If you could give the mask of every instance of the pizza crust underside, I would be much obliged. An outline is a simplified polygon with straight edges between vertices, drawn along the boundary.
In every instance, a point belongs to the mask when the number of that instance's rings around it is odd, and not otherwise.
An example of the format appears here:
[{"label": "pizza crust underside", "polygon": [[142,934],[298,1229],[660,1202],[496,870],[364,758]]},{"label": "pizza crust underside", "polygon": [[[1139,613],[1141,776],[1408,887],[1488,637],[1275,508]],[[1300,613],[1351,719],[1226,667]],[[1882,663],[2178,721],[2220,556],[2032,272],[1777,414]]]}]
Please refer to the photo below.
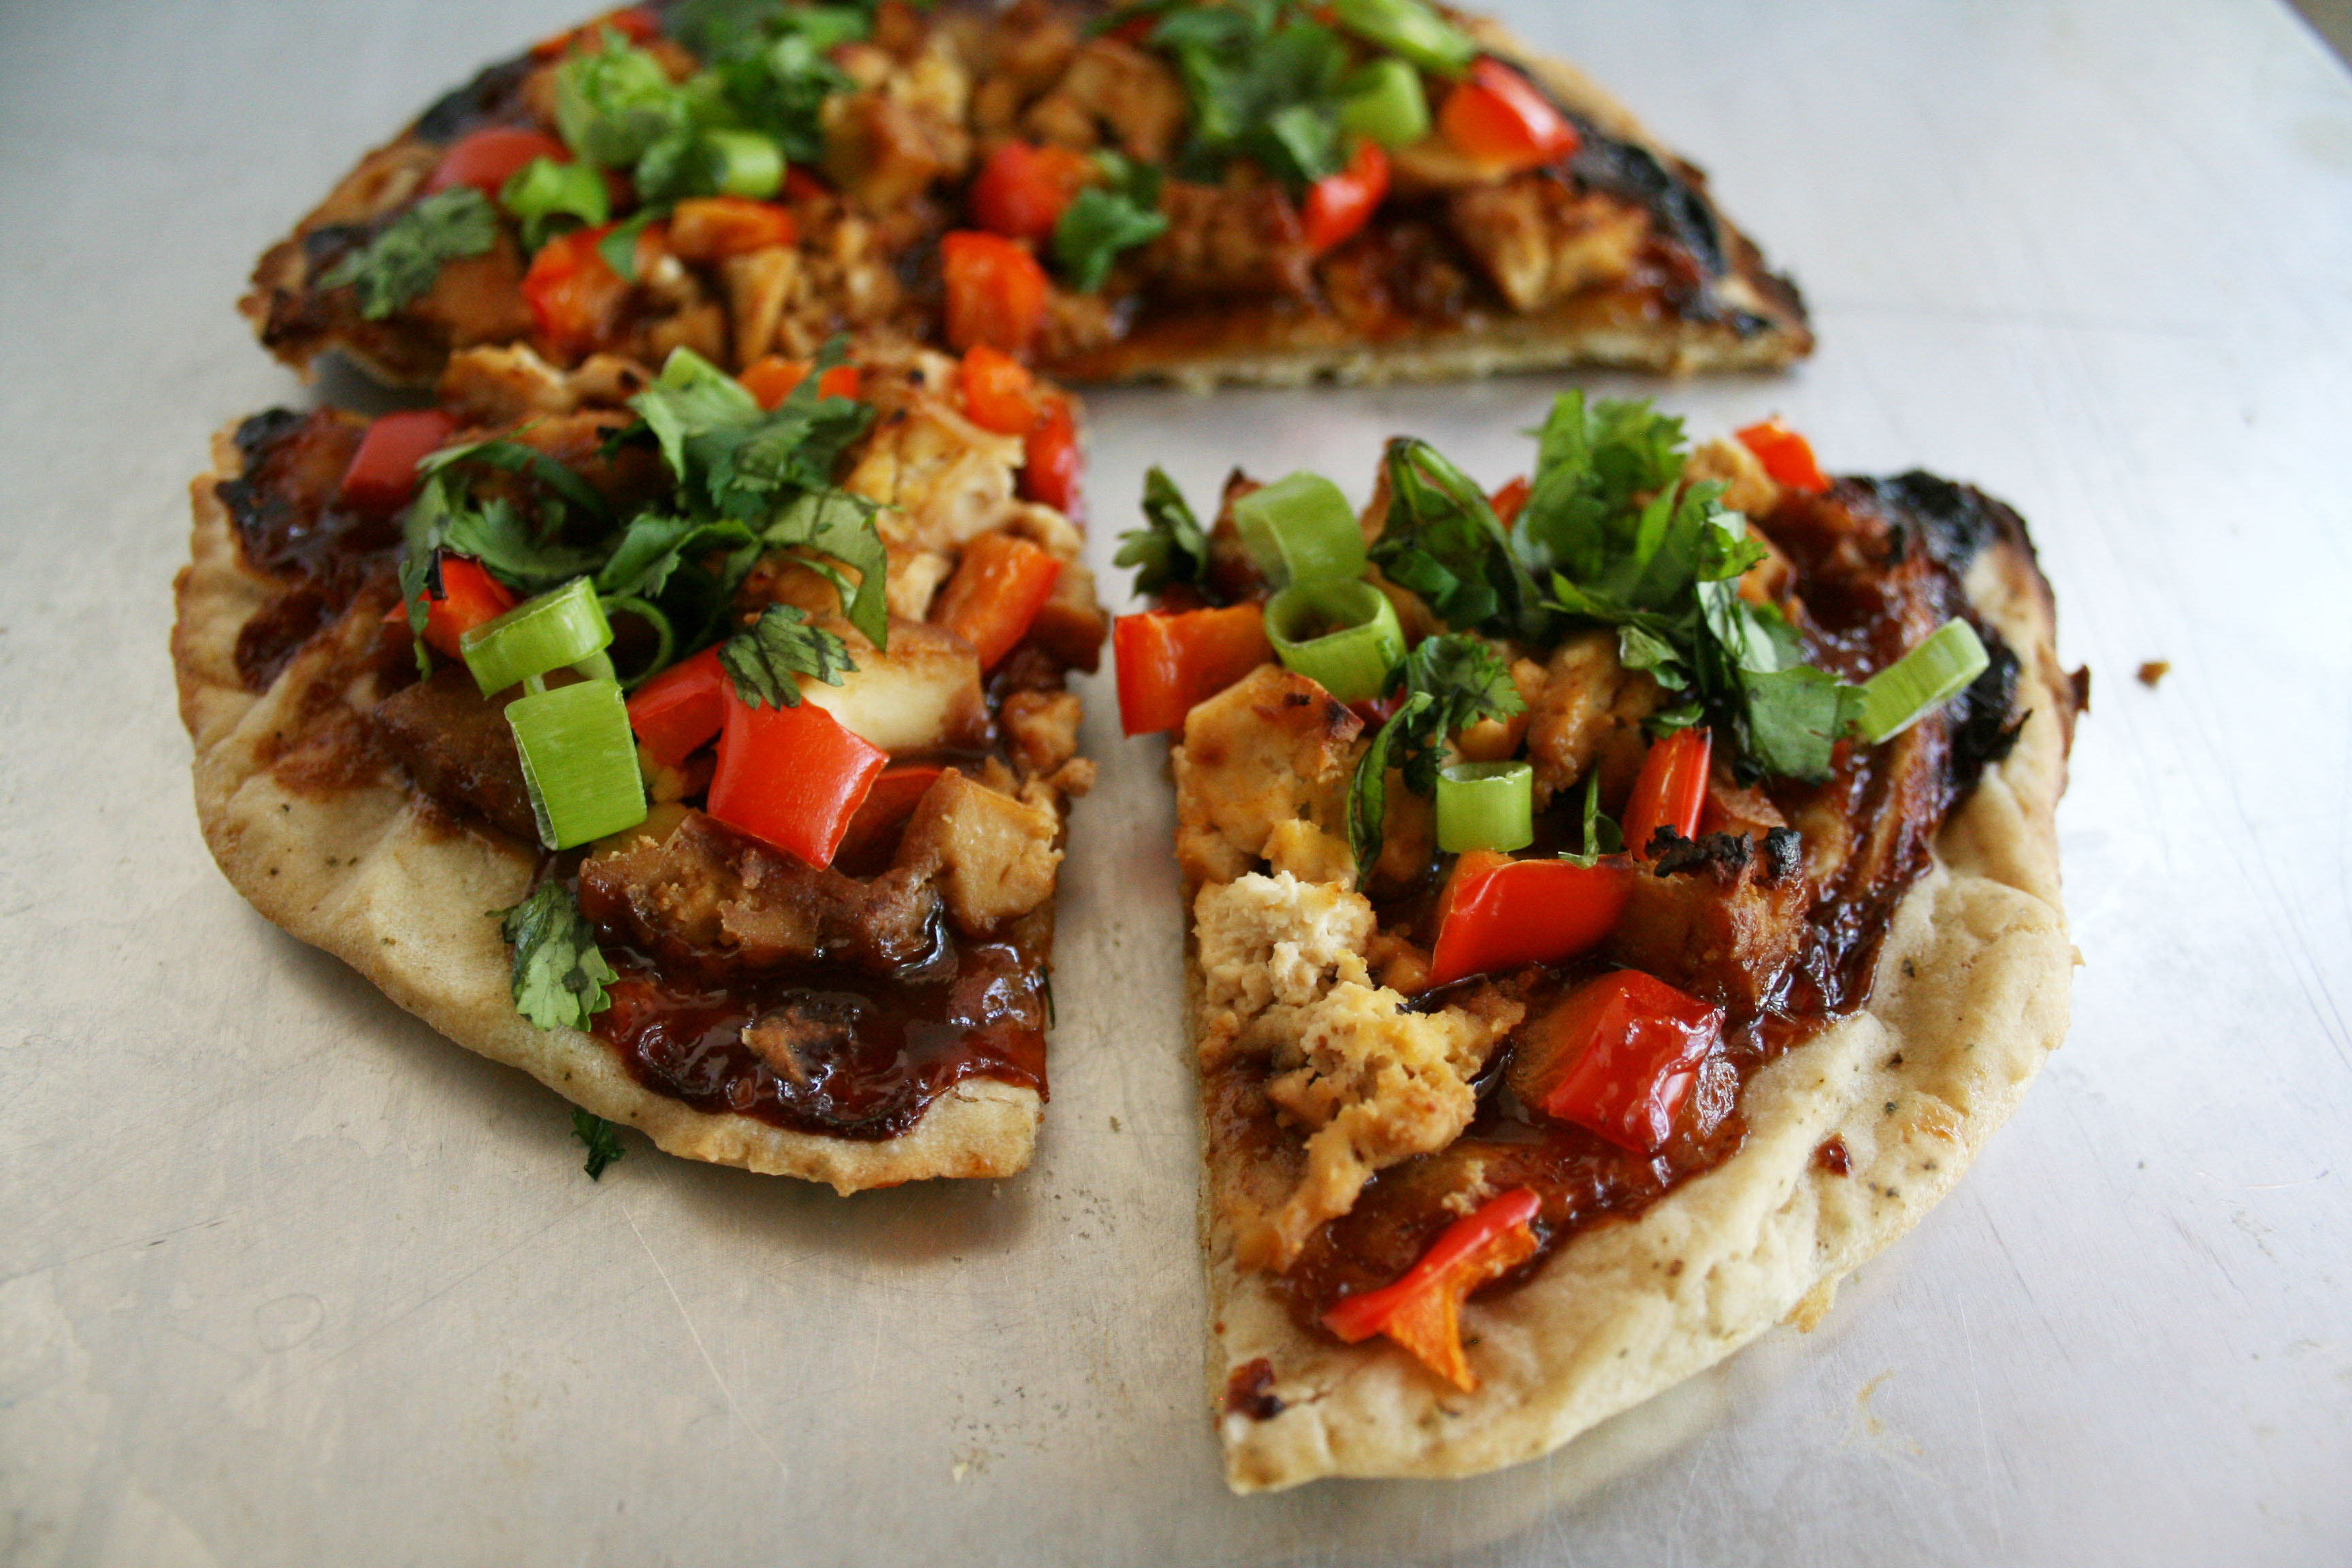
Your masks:
[{"label": "pizza crust underside", "polygon": [[[1571,1240],[1521,1289],[1465,1306],[1462,1330],[1481,1388],[1465,1396],[1384,1339],[1351,1348],[1299,1330],[1261,1275],[1239,1271],[1215,1194],[1223,1175],[1213,1158],[1202,1213],[1213,1323],[1208,1379],[1234,1491],[1273,1490],[1324,1477],[1443,1478],[1478,1474],[1529,1459],[1718,1362],[1785,1319],[1811,1327],[1827,1309],[1835,1281],[1912,1228],[1948,1190],[2014,1106],[2067,1027],[2073,951],[2061,908],[2054,809],[2063,786],[2073,699],[2058,666],[2049,593],[2026,550],[2005,541],[1984,551],[1968,574],[1967,591],[2022,660],[2018,706],[2031,710],[2009,758],[1993,767],[1940,834],[1930,868],[1899,904],[1880,956],[1870,1005],[1759,1071],[1742,1092],[1748,1135],[1734,1158],[1677,1188],[1630,1223],[1601,1225]],[[1285,1409],[1264,1422],[1221,1408],[1232,1373],[1264,1356]],[[1815,1163],[1815,1151],[1833,1135],[1846,1147],[1851,1171],[1839,1176]]]},{"label": "pizza crust underside", "polygon": [[282,737],[299,733],[306,709],[339,700],[331,686],[346,650],[375,637],[367,615],[352,616],[309,645],[262,695],[245,689],[234,661],[239,630],[278,591],[246,567],[215,483],[242,469],[232,426],[215,438],[215,468],[193,484],[193,558],[175,584],[178,617],[171,642],[184,720],[195,744],[194,790],[201,831],[224,874],[257,910],[293,935],[344,960],[398,1005],[467,1048],[524,1071],[593,1114],[638,1128],[671,1154],[829,1184],[843,1194],[936,1176],[1004,1176],[1024,1169],[1033,1152],[1043,1101],[1034,1089],[970,1078],[940,1095],[909,1131],[890,1141],[861,1142],[798,1132],[734,1113],[707,1113],[639,1085],[606,1043],[580,1030],[540,1030],[516,1014],[509,988],[509,954],[490,913],[518,902],[529,889],[536,857],[516,845],[440,820],[389,774],[344,788],[289,789],[268,763]]}]

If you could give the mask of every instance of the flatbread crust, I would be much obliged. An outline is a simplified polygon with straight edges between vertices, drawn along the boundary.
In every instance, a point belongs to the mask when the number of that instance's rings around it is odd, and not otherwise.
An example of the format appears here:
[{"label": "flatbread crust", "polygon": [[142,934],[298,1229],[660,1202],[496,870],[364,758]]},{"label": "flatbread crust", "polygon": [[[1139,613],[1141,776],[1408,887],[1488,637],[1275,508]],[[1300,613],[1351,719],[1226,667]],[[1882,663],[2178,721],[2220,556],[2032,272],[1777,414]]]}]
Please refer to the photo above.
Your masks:
[{"label": "flatbread crust", "polygon": [[[1277,1489],[1323,1477],[1461,1477],[1526,1461],[1715,1363],[1783,1320],[1810,1329],[1828,1309],[1837,1280],[1907,1231],[1945,1194],[2015,1105],[2066,1029],[2074,952],[2063,914],[2054,817],[2077,700],[2057,663],[2052,599],[2026,543],[2004,537],[1980,552],[1965,579],[1968,594],[2021,658],[2018,705],[2029,710],[2010,756],[1991,766],[1938,837],[1930,868],[1896,909],[1867,1007],[1759,1071],[1743,1090],[1748,1139],[1734,1158],[1672,1191],[1632,1222],[1600,1226],[1570,1240],[1526,1287],[1463,1309],[1463,1336],[1482,1386],[1465,1396],[1385,1339],[1350,1347],[1300,1331],[1259,1275],[1239,1271],[1214,1194],[1222,1173],[1212,1168],[1201,1214],[1213,1322],[1208,1383],[1235,1492]],[[1229,1378],[1262,1357],[1276,1372],[1268,1392],[1285,1406],[1265,1421],[1223,1409]],[[1815,1150],[1835,1135],[1851,1162],[1843,1176],[1815,1163]]]},{"label": "flatbread crust", "polygon": [[215,484],[242,471],[234,422],[215,437],[215,468],[193,482],[193,561],[178,574],[172,649],[184,721],[194,742],[194,793],[202,833],[225,875],[258,911],[289,932],[344,960],[397,1004],[465,1047],[524,1071],[593,1114],[638,1128],[671,1154],[828,1184],[843,1194],[936,1176],[1005,1176],[1024,1169],[1033,1152],[1043,1104],[1035,1089],[971,1078],[940,1095],[908,1132],[888,1141],[861,1142],[793,1131],[740,1114],[706,1112],[643,1088],[604,1042],[579,1030],[537,1028],[516,1014],[509,987],[509,955],[491,913],[518,902],[529,889],[536,857],[513,843],[453,824],[417,802],[388,770],[295,788],[273,763],[284,749],[343,705],[341,688],[359,652],[373,640],[383,606],[361,604],[297,655],[264,694],[246,690],[235,663],[239,631],[281,591],[246,567]]}]

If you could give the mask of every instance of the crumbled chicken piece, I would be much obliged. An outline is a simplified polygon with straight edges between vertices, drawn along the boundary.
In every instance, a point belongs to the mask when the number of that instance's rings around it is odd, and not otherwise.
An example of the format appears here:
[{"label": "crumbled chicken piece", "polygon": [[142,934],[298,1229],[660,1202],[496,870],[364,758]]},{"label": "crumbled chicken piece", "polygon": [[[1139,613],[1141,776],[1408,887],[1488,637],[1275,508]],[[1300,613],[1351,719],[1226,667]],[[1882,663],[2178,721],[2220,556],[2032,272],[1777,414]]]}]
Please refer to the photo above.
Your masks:
[{"label": "crumbled chicken piece", "polygon": [[1306,819],[1292,819],[1276,824],[1265,845],[1265,858],[1273,872],[1287,872],[1309,882],[1353,882],[1357,867],[1352,850],[1344,837],[1327,832]]},{"label": "crumbled chicken piece", "polygon": [[452,353],[437,387],[439,405],[470,423],[485,426],[514,425],[534,416],[570,413],[582,406],[619,406],[644,389],[646,379],[642,366],[618,355],[599,353],[568,372],[550,363],[527,344],[482,345]]},{"label": "crumbled chicken piece", "polygon": [[955,559],[943,552],[891,547],[887,549],[888,561],[886,596],[891,615],[911,620],[928,620],[937,591],[954,572]]},{"label": "crumbled chicken piece", "polygon": [[1335,983],[1364,984],[1370,977],[1361,952],[1375,929],[1370,903],[1345,882],[1307,882],[1285,869],[1270,876],[1255,873],[1203,888],[1194,901],[1196,946],[1202,981],[1203,1058],[1242,1042],[1246,1030],[1272,1007],[1300,1010],[1317,1003]]},{"label": "crumbled chicken piece", "polygon": [[779,245],[725,258],[720,267],[734,325],[734,363],[740,370],[771,351],[787,310],[801,299],[803,274],[797,249]]},{"label": "crumbled chicken piece", "polygon": [[1115,38],[1098,36],[1076,49],[1056,85],[1031,107],[1024,121],[1039,138],[1088,151],[1103,140],[1103,128],[1126,156],[1156,165],[1164,163],[1187,122],[1191,109],[1182,85],[1169,68],[1147,52]]},{"label": "crumbled chicken piece", "polygon": [[1646,672],[1629,672],[1618,662],[1616,633],[1595,629],[1568,638],[1554,653],[1547,668],[1543,689],[1531,702],[1527,737],[1538,808],[1555,793],[1576,784],[1597,761],[1602,766],[1601,791],[1605,802],[1620,801],[1639,768],[1645,747],[1640,722],[1661,705],[1660,689]]},{"label": "crumbled chicken piece", "polygon": [[920,195],[933,181],[959,174],[970,159],[970,140],[958,122],[906,101],[887,90],[870,89],[829,97],[821,111],[825,144],[824,169],[835,184],[854,205],[870,213],[887,212]]},{"label": "crumbled chicken piece", "polygon": [[1477,259],[1512,308],[1525,313],[1541,310],[1587,288],[1615,283],[1631,275],[1650,224],[1643,209],[1597,192],[1580,194],[1547,174],[1530,172],[1503,184],[1475,186],[1454,193],[1447,201],[1448,226]]},{"label": "crumbled chicken piece", "polygon": [[724,310],[716,301],[702,301],[651,323],[646,330],[646,342],[654,362],[663,361],[678,347],[686,348],[716,364],[724,361],[727,352],[728,327]]},{"label": "crumbled chicken piece", "polygon": [[1264,857],[1273,831],[1283,822],[1305,817],[1328,833],[1343,832],[1345,803],[1361,721],[1312,681],[1269,663],[1192,710],[1185,724],[1183,743],[1171,756],[1179,794],[1178,858],[1190,882],[1231,880]]},{"label": "crumbled chicken piece", "polygon": [[967,934],[982,935],[1037,908],[1052,896],[1062,852],[1056,843],[1062,823],[1050,802],[1021,799],[992,790],[951,768],[944,772],[918,804],[900,845],[897,865],[936,876],[953,922]]},{"label": "crumbled chicken piece", "polygon": [[1303,297],[1310,291],[1312,255],[1298,211],[1278,185],[1268,183],[1211,185],[1172,179],[1164,185],[1160,207],[1171,222],[1168,229],[1136,254],[1135,265],[1165,298],[1213,299],[1230,295]]},{"label": "crumbled chicken piece", "polygon": [[887,508],[877,524],[886,542],[902,549],[953,552],[1021,509],[1013,496],[1014,471],[1024,459],[1022,440],[991,433],[971,423],[937,394],[917,393],[904,407],[884,412],[845,487]]},{"label": "crumbled chicken piece", "polygon": [[1025,771],[1034,775],[1050,775],[1076,754],[1082,704],[1076,694],[1066,691],[1020,690],[1005,695],[999,714],[1017,760]]},{"label": "crumbled chicken piece", "polygon": [[1049,598],[1031,624],[1029,639],[1065,667],[1092,673],[1099,667],[1101,647],[1109,631],[1109,617],[1097,600],[1094,574],[1082,562],[1066,561]]},{"label": "crumbled chicken piece", "polygon": [[1374,869],[1376,879],[1393,885],[1408,886],[1420,880],[1428,871],[1437,853],[1433,801],[1406,786],[1401,771],[1391,769],[1386,775],[1381,847]]},{"label": "crumbled chicken piece", "polygon": [[886,653],[876,649],[837,616],[837,609],[813,617],[847,643],[858,668],[844,674],[839,687],[812,680],[803,683],[803,699],[832,714],[842,725],[885,751],[898,752],[980,743],[985,737],[987,715],[977,658],[961,637],[923,623],[891,618]]},{"label": "crumbled chicken piece", "polygon": [[1752,838],[1738,830],[1705,834],[1696,841],[1683,840],[1633,882],[1626,905],[1610,939],[1608,952],[1616,962],[1645,971],[1710,1003],[1753,1007],[1768,997],[1803,940],[1813,888],[1801,870],[1801,853],[1783,830],[1780,836]]},{"label": "crumbled chicken piece", "polygon": [[1768,514],[1780,503],[1780,489],[1751,449],[1738,440],[1717,437],[1697,445],[1685,462],[1684,476],[1688,482],[1721,481],[1726,487],[1720,504],[1751,518]]},{"label": "crumbled chicken piece", "polygon": [[1530,723],[1533,704],[1542,692],[1546,679],[1543,667],[1531,659],[1518,658],[1512,661],[1508,671],[1523,706],[1520,711],[1506,719],[1486,718],[1458,732],[1452,744],[1463,759],[1474,762],[1501,762],[1516,757]]},{"label": "crumbled chicken piece", "polygon": [[407,308],[408,317],[439,331],[452,348],[528,339],[535,325],[520,288],[526,264],[512,236],[501,230],[490,252],[450,260],[442,265],[428,293]]}]

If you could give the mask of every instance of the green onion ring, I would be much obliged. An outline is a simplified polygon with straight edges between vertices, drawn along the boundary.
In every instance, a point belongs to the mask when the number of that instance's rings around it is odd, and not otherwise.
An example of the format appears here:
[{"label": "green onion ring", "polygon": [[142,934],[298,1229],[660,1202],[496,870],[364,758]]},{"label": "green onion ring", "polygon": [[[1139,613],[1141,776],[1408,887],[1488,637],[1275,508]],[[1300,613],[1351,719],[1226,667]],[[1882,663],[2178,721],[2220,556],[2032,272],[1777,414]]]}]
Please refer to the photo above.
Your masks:
[{"label": "green onion ring", "polygon": [[527,601],[460,636],[460,652],[485,697],[518,683],[584,660],[610,644],[613,636],[591,581],[583,576]]},{"label": "green onion ring", "polygon": [[645,621],[653,628],[657,639],[656,655],[642,671],[620,681],[623,691],[633,691],[672,662],[676,648],[676,637],[669,617],[656,605],[642,598],[631,595],[604,595],[597,601],[609,620],[614,614],[627,614]]},{"label": "green onion ring", "polygon": [[1475,41],[1419,0],[1333,0],[1332,9],[1339,26],[1430,71],[1456,78],[1466,70],[1480,52]]},{"label": "green onion ring", "polygon": [[1336,484],[1319,475],[1301,470],[1250,493],[1233,503],[1233,517],[1246,550],[1262,573],[1276,587],[1326,579],[1352,580],[1362,575],[1368,557],[1356,513]]},{"label": "green onion ring", "polygon": [[517,698],[505,711],[515,740],[542,844],[551,849],[567,848],[630,827],[646,819],[646,806],[635,740],[618,683],[606,679],[587,680]]},{"label": "green onion ring", "polygon": [[[1386,691],[1407,650],[1393,605],[1376,587],[1360,581],[1319,581],[1294,584],[1276,595],[1265,605],[1265,623],[1270,642],[1283,666],[1318,682],[1335,699],[1344,703],[1375,699]],[[1308,635],[1319,622],[1336,627],[1318,635]]]},{"label": "green onion ring", "polygon": [[1956,618],[1945,624],[1894,664],[1870,678],[1862,687],[1861,710],[1855,726],[1864,739],[1874,744],[1894,737],[1969,687],[1988,666],[1990,658],[1975,631],[1966,620]]},{"label": "green onion ring", "polygon": [[1365,136],[1384,148],[1393,149],[1417,141],[1429,132],[1432,118],[1419,73],[1404,60],[1383,57],[1342,79],[1338,115],[1341,130]]},{"label": "green onion ring", "polygon": [[1452,854],[1478,849],[1509,852],[1532,844],[1532,767],[1525,762],[1454,763],[1440,769],[1435,796],[1436,836],[1440,849]]}]

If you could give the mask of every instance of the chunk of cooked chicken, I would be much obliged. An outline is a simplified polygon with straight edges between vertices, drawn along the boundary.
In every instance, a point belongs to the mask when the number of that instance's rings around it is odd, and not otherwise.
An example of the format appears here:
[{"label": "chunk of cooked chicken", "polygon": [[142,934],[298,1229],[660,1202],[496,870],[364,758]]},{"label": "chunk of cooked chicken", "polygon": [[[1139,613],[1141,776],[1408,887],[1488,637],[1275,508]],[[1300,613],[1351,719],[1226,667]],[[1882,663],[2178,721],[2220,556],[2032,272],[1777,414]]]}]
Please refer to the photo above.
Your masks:
[{"label": "chunk of cooked chicken", "polygon": [[901,840],[897,866],[937,878],[953,922],[968,935],[982,935],[1036,909],[1052,896],[1062,852],[1056,844],[1061,823],[1051,805],[1024,800],[992,790],[951,768],[944,771],[919,803]]},{"label": "chunk of cooked chicken", "polygon": [[900,752],[982,743],[986,733],[987,715],[977,658],[961,637],[924,623],[891,618],[887,653],[876,650],[845,624],[818,616],[848,644],[858,668],[845,673],[839,688],[813,680],[803,683],[803,699],[829,712],[846,728],[885,751]]},{"label": "chunk of cooked chicken", "polygon": [[1052,773],[1076,754],[1078,731],[1082,716],[1082,703],[1076,694],[1065,690],[1016,690],[1004,695],[999,714],[1015,759],[1027,774],[1040,776]]},{"label": "chunk of cooked chicken", "polygon": [[1802,873],[1794,836],[1783,827],[1756,838],[1738,830],[1706,834],[1696,841],[1682,840],[1635,881],[1607,947],[1611,957],[1715,1004],[1751,1009],[1768,998],[1803,940],[1813,889]]},{"label": "chunk of cooked chicken", "polygon": [[440,406],[467,422],[482,426],[508,426],[535,416],[571,413],[583,405],[617,408],[644,389],[647,380],[642,366],[621,356],[598,353],[570,371],[557,369],[527,344],[478,346],[452,353],[436,388]]},{"label": "chunk of cooked chicken", "polygon": [[1076,47],[1060,79],[1024,116],[1024,125],[1039,138],[1088,152],[1107,138],[1129,158],[1157,165],[1165,163],[1190,116],[1189,100],[1181,84],[1167,66],[1145,51],[1114,38],[1097,36]]},{"label": "chunk of cooked chicken", "polygon": [[845,483],[845,488],[887,508],[877,524],[886,542],[900,549],[956,552],[974,537],[997,526],[1022,505],[1014,498],[1014,473],[1024,458],[1022,439],[994,434],[971,424],[938,394],[920,391],[898,408],[884,410],[865,449]]},{"label": "chunk of cooked chicken", "polygon": [[1570,637],[1557,648],[1547,665],[1542,690],[1530,701],[1527,742],[1538,808],[1555,793],[1577,784],[1596,762],[1601,766],[1601,794],[1613,809],[1630,788],[1646,750],[1640,722],[1661,705],[1660,689],[1647,673],[1627,671],[1618,660],[1616,633],[1596,629]]},{"label": "chunk of cooked chicken", "polygon": [[1172,179],[1162,188],[1161,211],[1171,220],[1168,229],[1136,254],[1136,267],[1168,298],[1213,299],[1231,295],[1301,297],[1311,291],[1312,254],[1298,211],[1278,185],[1268,183],[1211,185]]},{"label": "chunk of cooked chicken", "polygon": [[933,181],[960,173],[970,159],[969,139],[959,124],[885,89],[838,94],[827,99],[821,112],[825,145],[823,168],[845,198],[867,213],[886,213],[921,195]]},{"label": "chunk of cooked chicken", "polygon": [[1448,226],[1477,259],[1511,307],[1522,312],[1538,311],[1585,289],[1621,281],[1632,273],[1650,224],[1643,209],[1597,192],[1579,193],[1546,173],[1524,174],[1502,184],[1476,185],[1454,192],[1447,199]]},{"label": "chunk of cooked chicken", "polygon": [[1231,880],[1265,857],[1272,834],[1284,822],[1303,818],[1338,837],[1344,835],[1346,795],[1362,721],[1313,681],[1269,663],[1192,710],[1185,723],[1183,743],[1171,756],[1179,793],[1178,858],[1190,883]]}]

